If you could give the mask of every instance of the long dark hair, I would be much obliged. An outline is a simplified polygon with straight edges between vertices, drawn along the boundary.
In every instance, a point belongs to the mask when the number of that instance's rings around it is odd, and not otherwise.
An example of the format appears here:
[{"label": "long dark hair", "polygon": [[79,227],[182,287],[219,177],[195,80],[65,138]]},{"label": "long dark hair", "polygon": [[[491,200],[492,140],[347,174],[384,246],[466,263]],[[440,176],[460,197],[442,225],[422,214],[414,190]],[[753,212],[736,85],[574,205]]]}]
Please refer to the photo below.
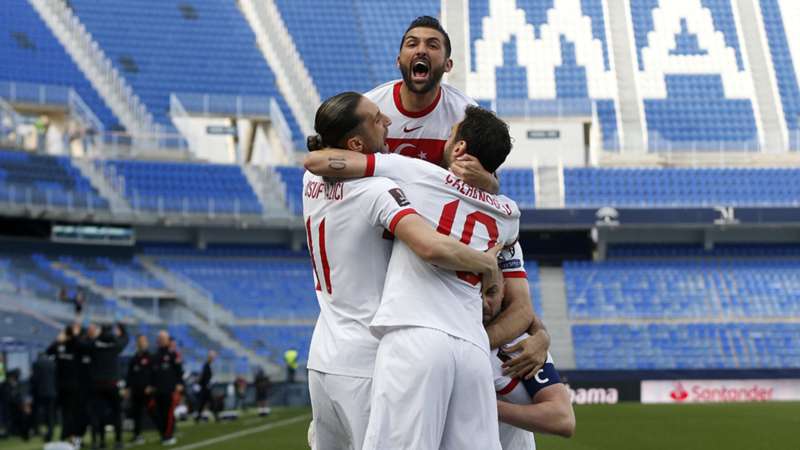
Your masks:
[{"label": "long dark hair", "polygon": [[313,151],[328,147],[344,148],[344,142],[355,134],[363,119],[355,113],[359,103],[363,97],[359,92],[343,92],[325,100],[318,109],[315,116],[315,130],[318,134],[307,137],[307,146],[309,151]]}]

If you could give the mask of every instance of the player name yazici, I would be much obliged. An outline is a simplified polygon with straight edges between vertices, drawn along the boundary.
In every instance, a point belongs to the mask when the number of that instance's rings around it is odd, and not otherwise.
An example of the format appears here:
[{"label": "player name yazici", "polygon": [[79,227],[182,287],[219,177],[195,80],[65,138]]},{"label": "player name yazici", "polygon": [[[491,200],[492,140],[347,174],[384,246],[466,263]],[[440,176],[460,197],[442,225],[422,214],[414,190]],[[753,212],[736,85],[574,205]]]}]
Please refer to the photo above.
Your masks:
[{"label": "player name yazici", "polygon": [[509,204],[498,201],[497,197],[480,189],[471,186],[467,184],[462,180],[449,173],[445,178],[445,183],[451,186],[465,196],[481,201],[510,216],[513,212],[512,208]]},{"label": "player name yazici", "polygon": [[330,183],[321,183],[323,182],[310,181],[307,185],[304,194],[306,198],[315,199],[319,198],[320,194],[324,193],[326,200],[342,200],[344,197],[344,185],[342,182]]}]

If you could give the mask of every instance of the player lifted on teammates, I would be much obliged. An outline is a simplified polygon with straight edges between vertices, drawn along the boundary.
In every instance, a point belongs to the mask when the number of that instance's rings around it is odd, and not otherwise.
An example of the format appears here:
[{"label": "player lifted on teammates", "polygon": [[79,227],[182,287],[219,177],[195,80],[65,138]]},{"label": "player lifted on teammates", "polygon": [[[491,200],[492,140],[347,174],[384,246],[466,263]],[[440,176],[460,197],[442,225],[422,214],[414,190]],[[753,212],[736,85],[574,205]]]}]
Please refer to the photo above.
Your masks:
[{"label": "player lifted on teammates", "polygon": [[[489,340],[482,324],[483,306],[477,275],[433,267],[418,258],[404,242],[395,241],[381,301],[370,329],[380,339],[373,378],[371,409],[364,449],[499,449],[497,410],[489,354]],[[447,169],[415,159],[391,154],[365,155],[336,149],[309,153],[305,161],[307,170],[320,175],[344,177],[385,176],[398,182],[418,212],[441,233],[459,238],[462,242],[482,251],[492,248],[498,243],[514,243],[518,234],[519,210],[512,200],[470,186]],[[474,106],[467,106],[463,120],[454,127],[444,149],[443,164],[446,168],[459,156],[470,154],[478,159],[485,168],[494,171],[502,164],[512,147],[507,125],[490,112]]]},{"label": "player lifted on teammates", "polygon": [[[373,371],[379,341],[367,329],[380,303],[392,245],[384,230],[392,233],[422,260],[448,269],[484,272],[484,286],[499,285],[502,281],[496,261],[497,248],[492,252],[482,253],[437,232],[413,211],[414,206],[395,182],[379,177],[343,181],[323,178],[307,172],[304,176],[303,204],[308,243],[312,260],[321,312],[312,337],[308,366],[315,432],[314,446],[315,450],[336,449],[361,449],[368,420]],[[343,93],[326,100],[317,111],[314,128],[319,134],[309,138],[309,151],[330,145],[345,148],[354,154],[370,154],[383,150],[388,120],[368,99],[357,93]]]},{"label": "player lifted on teammates", "polygon": [[[402,78],[385,83],[366,93],[367,97],[377,104],[382,113],[391,119],[386,140],[389,152],[421,159],[441,166],[444,147],[452,127],[463,119],[465,108],[470,105],[477,105],[475,101],[459,90],[442,82],[443,75],[453,69],[450,38],[437,19],[429,16],[421,16],[411,22],[401,39],[397,62]],[[506,294],[502,313],[486,327],[493,348],[518,337],[526,329],[533,337],[516,342],[513,350],[518,356],[504,363],[509,375],[531,378],[545,361],[550,341],[549,336],[540,321],[534,320],[534,316],[527,277],[521,256],[522,249],[518,242],[514,247],[505,250],[504,254],[516,254],[517,258],[502,263],[506,280]],[[496,194],[499,190],[498,180],[485,169],[473,155],[465,154],[451,162],[449,169],[468,184]]]}]

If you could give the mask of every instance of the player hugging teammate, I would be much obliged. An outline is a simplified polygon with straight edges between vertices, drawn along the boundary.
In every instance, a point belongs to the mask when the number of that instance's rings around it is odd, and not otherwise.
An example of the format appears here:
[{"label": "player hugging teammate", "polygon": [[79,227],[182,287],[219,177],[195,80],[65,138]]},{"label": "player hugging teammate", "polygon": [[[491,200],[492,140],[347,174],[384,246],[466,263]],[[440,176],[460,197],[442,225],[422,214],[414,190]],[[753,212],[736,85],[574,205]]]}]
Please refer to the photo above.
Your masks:
[{"label": "player hugging teammate", "polygon": [[304,218],[321,311],[312,339],[308,365],[315,431],[310,440],[314,449],[535,449],[532,430],[570,436],[575,424],[569,397],[548,355],[549,336],[533,313],[519,237],[519,210],[513,200],[498,194],[498,183],[494,175],[512,148],[507,124],[454,88],[440,82],[443,74],[452,70],[449,37],[435,18],[421,17],[412,22],[403,37],[397,63],[404,79],[387,83],[366,94],[343,93],[326,100],[316,113],[315,136],[310,137],[304,180]]}]

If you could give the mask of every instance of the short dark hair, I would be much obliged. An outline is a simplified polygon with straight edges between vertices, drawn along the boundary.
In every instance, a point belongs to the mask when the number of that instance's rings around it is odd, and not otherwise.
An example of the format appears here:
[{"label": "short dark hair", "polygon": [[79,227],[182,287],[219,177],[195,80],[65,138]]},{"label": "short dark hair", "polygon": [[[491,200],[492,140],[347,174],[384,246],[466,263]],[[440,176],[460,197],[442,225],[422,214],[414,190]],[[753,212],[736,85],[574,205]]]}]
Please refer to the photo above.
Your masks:
[{"label": "short dark hair", "polygon": [[317,134],[307,137],[307,146],[309,151],[317,150],[328,147],[344,148],[344,142],[356,133],[363,120],[356,112],[359,104],[363,97],[359,92],[343,92],[327,99],[321,104],[316,113],[314,127]]},{"label": "short dark hair", "polygon": [[406,36],[412,29],[419,28],[428,28],[433,29],[443,34],[446,57],[450,59],[451,53],[451,42],[449,36],[442,26],[439,20],[431,16],[420,16],[413,20],[404,33],[401,42],[401,50],[406,37]]},{"label": "short dark hair", "polygon": [[488,172],[493,173],[501,166],[510,152],[512,145],[508,125],[496,116],[493,112],[477,106],[470,105],[465,108],[465,116],[458,126],[456,132],[455,141],[465,141],[467,145],[466,153],[476,157]]}]

